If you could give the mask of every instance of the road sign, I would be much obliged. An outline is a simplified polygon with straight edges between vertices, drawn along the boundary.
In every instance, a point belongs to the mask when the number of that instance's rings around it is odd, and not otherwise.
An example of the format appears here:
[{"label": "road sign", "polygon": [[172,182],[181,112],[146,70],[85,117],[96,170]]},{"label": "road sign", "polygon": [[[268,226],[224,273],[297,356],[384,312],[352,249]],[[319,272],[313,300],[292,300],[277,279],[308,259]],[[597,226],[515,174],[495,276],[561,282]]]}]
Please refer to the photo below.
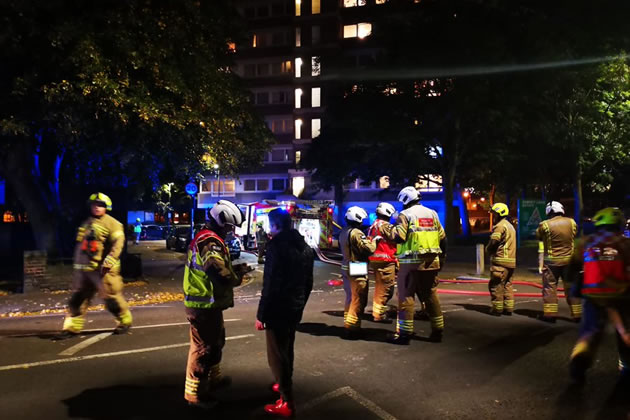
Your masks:
[{"label": "road sign", "polygon": [[541,222],[546,219],[545,210],[545,201],[533,200],[519,200],[518,218],[519,240],[526,240],[535,239],[535,232]]},{"label": "road sign", "polygon": [[189,195],[193,195],[197,194],[198,190],[198,188],[196,184],[191,182],[191,183],[186,184],[185,189],[185,190]]}]

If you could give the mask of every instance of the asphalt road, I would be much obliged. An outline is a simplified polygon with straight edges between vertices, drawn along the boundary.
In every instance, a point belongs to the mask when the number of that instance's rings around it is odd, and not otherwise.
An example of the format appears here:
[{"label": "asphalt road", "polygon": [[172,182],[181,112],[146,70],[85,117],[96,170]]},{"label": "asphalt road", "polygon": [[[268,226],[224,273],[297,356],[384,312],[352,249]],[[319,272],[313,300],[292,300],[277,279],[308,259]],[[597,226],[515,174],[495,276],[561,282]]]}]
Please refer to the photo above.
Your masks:
[{"label": "asphalt road", "polygon": [[[446,295],[441,296],[446,319],[444,343],[436,344],[421,339],[430,333],[428,321],[416,321],[415,330],[419,337],[406,348],[384,342],[393,325],[374,324],[366,315],[363,340],[346,342],[340,338],[342,331],[343,290],[325,284],[339,268],[317,262],[315,288],[296,339],[295,384],[299,419],[527,419],[626,419],[630,410],[630,394],[616,386],[616,349],[611,332],[606,338],[586,386],[578,391],[568,386],[567,359],[577,336],[577,326],[563,319],[553,326],[533,319],[542,306],[539,298],[517,299],[516,316],[496,318],[486,314],[488,299],[480,296]],[[50,340],[61,324],[62,315],[0,319],[0,419],[53,419],[74,418],[97,419],[215,418],[238,419],[266,417],[261,407],[277,398],[267,389],[272,379],[266,361],[264,335],[253,328],[257,305],[256,290],[260,288],[259,277],[240,291],[236,306],[225,313],[228,341],[224,350],[223,371],[233,377],[233,385],[217,395],[221,403],[212,415],[193,412],[182,400],[187,351],[188,329],[181,302],[132,308],[136,325],[129,336],[108,335],[115,322],[107,312],[89,312],[86,334],[64,341]],[[567,315],[566,304],[561,303],[561,314]]]}]

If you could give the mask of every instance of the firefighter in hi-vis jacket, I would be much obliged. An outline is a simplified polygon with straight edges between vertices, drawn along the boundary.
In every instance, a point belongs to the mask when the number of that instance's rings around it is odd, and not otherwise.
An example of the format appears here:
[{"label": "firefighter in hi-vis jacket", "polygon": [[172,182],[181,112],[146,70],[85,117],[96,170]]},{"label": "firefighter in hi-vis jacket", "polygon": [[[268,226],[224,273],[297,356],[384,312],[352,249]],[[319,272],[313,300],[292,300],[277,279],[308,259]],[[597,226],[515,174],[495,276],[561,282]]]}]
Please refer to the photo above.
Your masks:
[{"label": "firefighter in hi-vis jacket", "polygon": [[559,279],[563,280],[567,302],[569,306],[571,315],[574,321],[579,322],[582,314],[582,305],[580,299],[571,296],[569,292],[571,279],[568,278],[569,263],[574,250],[574,242],[577,232],[577,225],[573,219],[564,216],[565,212],[562,204],[556,201],[547,203],[546,212],[548,219],[541,222],[536,232],[536,236],[539,241],[539,253],[545,257],[540,259],[540,265],[539,270],[542,275],[543,289],[543,315],[540,320],[554,323],[558,314],[558,303],[557,290]]},{"label": "firefighter in hi-vis jacket", "polygon": [[611,322],[616,330],[618,353],[618,367],[620,374],[620,385],[626,388],[630,386],[630,239],[623,236],[624,217],[619,208],[606,208],[597,212],[593,219],[596,232],[580,241],[575,248],[570,264],[569,275],[576,279],[572,287],[572,295],[584,298],[582,321],[578,340],[573,349],[570,359],[570,376],[575,385],[580,385],[584,383],[587,369],[592,365],[597,347],[602,340],[607,322]]},{"label": "firefighter in hi-vis jacket", "polygon": [[125,238],[123,225],[105,212],[112,210],[112,200],[106,195],[100,192],[91,195],[88,201],[92,215],[78,228],[74,258],[73,291],[68,303],[67,313],[60,338],[65,338],[81,333],[85,323],[85,315],[91,299],[98,292],[99,296],[104,299],[106,308],[116,317],[118,323],[114,330],[114,334],[124,334],[130,329],[132,322],[132,316],[127,303],[123,297],[123,280],[120,274],[120,255],[123,249]]},{"label": "firefighter in hi-vis jacket", "polygon": [[438,280],[437,274],[444,264],[446,252],[446,235],[436,212],[420,204],[421,196],[415,187],[409,186],[402,189],[398,196],[398,201],[403,202],[404,209],[399,215],[394,228],[395,239],[398,243],[397,254],[400,265],[400,269],[397,276],[398,296],[398,316],[395,333],[389,337],[388,341],[395,344],[408,345],[411,337],[414,332],[414,304],[415,294],[424,303],[430,320],[432,332],[429,339],[434,342],[441,342],[444,328],[444,319],[437,293]]},{"label": "firefighter in hi-vis jacket", "polygon": [[512,278],[516,265],[516,248],[517,242],[515,229],[508,219],[509,213],[508,207],[503,203],[497,203],[492,206],[491,210],[495,215],[497,222],[493,228],[488,245],[486,247],[486,252],[490,257],[491,264],[490,273],[490,280],[488,285],[491,296],[491,302],[492,306],[490,314],[497,316],[504,315],[512,315],[514,308],[514,294],[512,284]]},{"label": "firefighter in hi-vis jacket", "polygon": [[394,228],[390,221],[396,210],[390,203],[382,202],[376,207],[376,214],[377,218],[371,226],[368,232],[368,237],[373,238],[379,236],[384,238],[378,242],[376,250],[369,258],[369,267],[373,271],[375,280],[373,303],[373,320],[376,322],[387,322],[387,303],[393,296],[396,279],[396,274],[398,267],[398,261],[396,257],[396,245],[394,233]]}]

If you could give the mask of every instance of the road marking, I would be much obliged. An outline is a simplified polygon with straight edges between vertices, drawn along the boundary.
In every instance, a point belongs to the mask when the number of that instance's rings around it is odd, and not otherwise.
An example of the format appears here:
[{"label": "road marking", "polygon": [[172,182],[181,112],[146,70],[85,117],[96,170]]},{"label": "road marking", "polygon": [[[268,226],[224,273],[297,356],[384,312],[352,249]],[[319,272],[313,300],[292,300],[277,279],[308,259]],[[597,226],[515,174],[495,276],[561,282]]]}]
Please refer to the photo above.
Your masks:
[{"label": "road marking", "polygon": [[454,308],[456,309],[452,309],[442,310],[443,313],[447,313],[460,311],[464,311],[466,309],[464,308]]},{"label": "road marking", "polygon": [[85,340],[80,343],[73,346],[59,353],[59,355],[64,356],[71,356],[83,349],[104,339],[112,335],[112,331],[108,333],[102,333],[94,336]]},{"label": "road marking", "polygon": [[[179,323],[173,323],[155,324],[136,326],[132,326],[132,330],[151,328],[167,327],[172,326],[189,325],[189,322],[181,322]],[[83,333],[91,332],[95,332],[106,331],[103,329],[86,329],[81,332]],[[242,319],[225,319],[224,322],[232,322],[239,321]]]},{"label": "road marking", "polygon": [[331,272],[330,274],[340,277],[342,277],[342,274]]},{"label": "road marking", "polygon": [[[69,358],[19,364],[12,365],[0,366],[0,371],[20,369],[58,364],[68,363],[78,361],[112,357],[124,355],[148,352],[163,350],[189,346],[189,342],[183,343],[162,346],[131,350],[98,354],[92,355],[71,357]],[[251,337],[255,334],[246,334],[226,338],[226,340],[233,340]]]},{"label": "road marking", "polygon": [[327,401],[340,396],[346,395],[354,400],[380,418],[384,420],[397,420],[395,417],[388,413],[371,401],[357,392],[349,386],[346,386],[330,392],[307,403],[302,407],[300,411],[305,411],[313,408]]}]

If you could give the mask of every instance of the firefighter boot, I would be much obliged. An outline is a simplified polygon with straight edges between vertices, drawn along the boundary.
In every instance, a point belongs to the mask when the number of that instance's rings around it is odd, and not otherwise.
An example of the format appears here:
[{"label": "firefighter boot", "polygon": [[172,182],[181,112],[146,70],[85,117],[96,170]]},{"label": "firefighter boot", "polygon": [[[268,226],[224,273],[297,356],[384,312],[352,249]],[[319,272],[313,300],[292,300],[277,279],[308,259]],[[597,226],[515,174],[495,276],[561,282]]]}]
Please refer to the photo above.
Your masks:
[{"label": "firefighter boot", "polygon": [[409,345],[412,335],[404,333],[392,333],[394,334],[389,334],[387,338],[387,342],[398,345]]},{"label": "firefighter boot", "polygon": [[433,330],[430,335],[429,337],[429,341],[433,342],[438,343],[442,342],[443,334],[443,330]]},{"label": "firefighter boot", "polygon": [[285,402],[281,397],[275,404],[269,404],[265,405],[264,409],[267,413],[287,418],[293,418],[295,415],[295,408],[293,404],[289,402]]}]

